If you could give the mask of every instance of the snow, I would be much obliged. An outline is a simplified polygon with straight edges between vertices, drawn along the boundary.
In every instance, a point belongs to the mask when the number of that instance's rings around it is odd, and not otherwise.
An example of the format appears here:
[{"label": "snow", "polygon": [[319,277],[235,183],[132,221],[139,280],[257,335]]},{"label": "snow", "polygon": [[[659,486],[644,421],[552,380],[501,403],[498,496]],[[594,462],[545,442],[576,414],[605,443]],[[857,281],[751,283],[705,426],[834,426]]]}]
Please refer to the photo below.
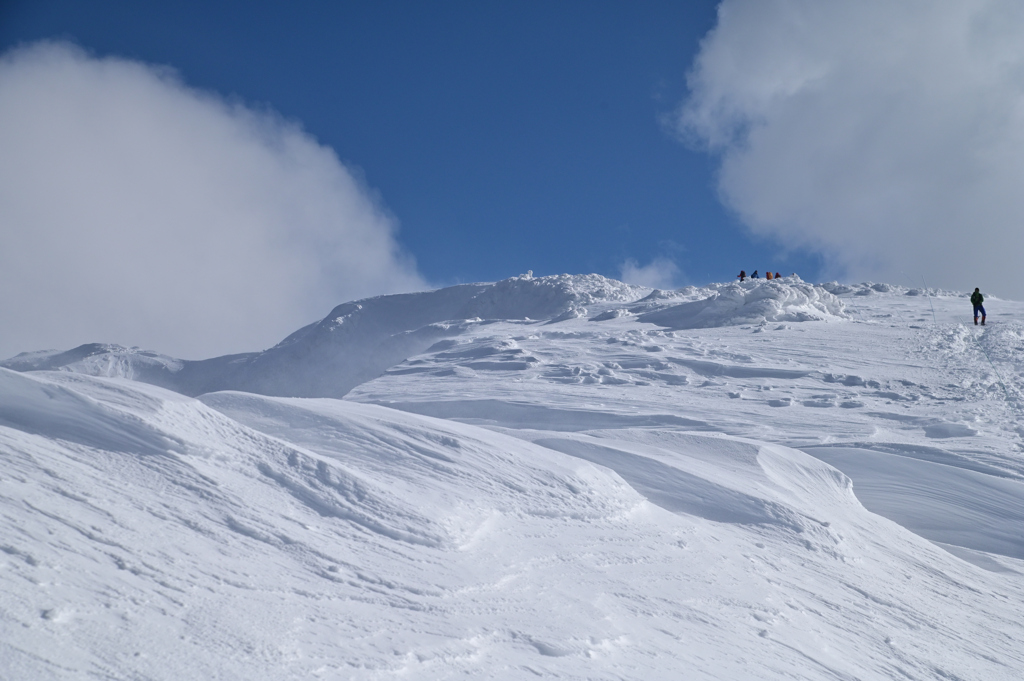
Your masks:
[{"label": "snow", "polygon": [[675,306],[646,313],[640,316],[639,321],[676,329],[704,328],[749,323],[784,322],[799,322],[815,320],[840,320],[847,317],[842,302],[825,288],[806,284],[794,276],[786,279],[752,280],[708,287],[698,292],[698,299]]},{"label": "snow", "polygon": [[0,679],[340,679],[443,678],[670,679],[1017,679],[1024,671],[1020,609],[1024,592],[1024,426],[1020,426],[1024,304],[988,298],[990,327],[973,327],[965,294],[871,283],[811,285],[794,277],[657,292],[592,276],[524,277],[347,303],[264,352],[192,362],[113,344],[25,354],[2,363],[0,381]]},{"label": "snow", "polygon": [[857,480],[857,498],[870,510],[897,521],[901,525],[933,541],[1024,560],[1024,482],[999,476],[886,452],[844,447],[807,448],[808,453],[846,472]]}]

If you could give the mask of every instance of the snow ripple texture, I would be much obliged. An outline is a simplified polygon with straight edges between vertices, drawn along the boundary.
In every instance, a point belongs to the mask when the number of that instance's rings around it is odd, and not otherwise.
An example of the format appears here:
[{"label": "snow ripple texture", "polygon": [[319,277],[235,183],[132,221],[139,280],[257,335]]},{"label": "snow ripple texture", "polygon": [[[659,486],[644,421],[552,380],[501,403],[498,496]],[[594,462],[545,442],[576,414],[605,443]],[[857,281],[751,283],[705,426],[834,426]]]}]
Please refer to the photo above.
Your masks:
[{"label": "snow ripple texture", "polygon": [[107,343],[20,355],[0,367],[0,679],[521,679],[1018,679],[1024,677],[1024,534],[1024,325],[1024,304],[987,297],[989,326],[973,327],[965,294],[876,283],[811,285],[792,277],[655,292],[595,276],[524,277],[346,303],[266,351],[193,362]]}]

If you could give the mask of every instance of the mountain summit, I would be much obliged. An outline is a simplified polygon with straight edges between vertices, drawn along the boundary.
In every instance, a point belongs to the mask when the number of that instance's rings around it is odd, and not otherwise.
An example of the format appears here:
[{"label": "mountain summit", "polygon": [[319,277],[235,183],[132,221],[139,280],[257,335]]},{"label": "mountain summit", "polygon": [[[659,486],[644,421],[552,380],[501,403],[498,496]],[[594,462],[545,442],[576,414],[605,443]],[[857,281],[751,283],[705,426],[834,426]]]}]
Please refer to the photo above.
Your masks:
[{"label": "mountain summit", "polygon": [[382,296],[341,304],[320,321],[300,329],[269,350],[196,361],[181,360],[134,348],[103,344],[87,344],[69,351],[25,353],[0,363],[2,367],[18,370],[65,370],[101,376],[118,376],[150,383],[193,396],[217,390],[240,390],[268,395],[310,397],[342,397],[355,386],[373,379],[389,368],[425,350],[441,339],[472,335],[472,329],[501,322],[546,326],[580,318],[598,322],[621,317],[671,328],[696,328],[776,321],[836,320],[846,318],[841,301],[826,290],[803,282],[794,277],[773,281],[753,281],[668,292],[633,286],[597,275],[562,275],[533,278],[532,273],[489,284],[466,284],[427,292]]}]

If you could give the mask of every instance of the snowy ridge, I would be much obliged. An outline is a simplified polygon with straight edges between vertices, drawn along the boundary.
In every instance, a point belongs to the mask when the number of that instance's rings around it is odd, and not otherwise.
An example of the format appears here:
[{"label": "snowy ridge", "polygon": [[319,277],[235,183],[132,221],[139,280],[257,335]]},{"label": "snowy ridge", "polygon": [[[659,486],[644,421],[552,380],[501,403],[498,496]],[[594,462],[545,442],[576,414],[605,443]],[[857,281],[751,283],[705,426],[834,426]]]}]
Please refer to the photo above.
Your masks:
[{"label": "snowy ridge", "polygon": [[19,355],[0,376],[0,678],[281,679],[334,678],[779,679],[1017,679],[1024,671],[1020,606],[1024,595],[1024,324],[1024,305],[993,299],[986,328],[961,323],[971,311],[965,297],[870,283],[840,288],[788,279],[653,292],[594,276],[528,277],[347,303],[267,351],[190,363],[115,345]]},{"label": "snowy ridge", "polygon": [[835,281],[820,284],[821,287],[837,296],[848,294],[858,296],[868,296],[876,294],[885,294],[915,296],[950,297],[964,297],[963,293],[944,289],[930,288],[905,287],[886,283],[864,282],[857,284],[842,284]]},{"label": "snowy ridge", "polygon": [[127,347],[113,344],[91,343],[66,351],[48,350],[22,353],[1,363],[3,367],[18,371],[67,370],[98,376],[119,377],[148,382],[147,377],[165,372],[179,372],[183,366],[183,361],[136,347]]},{"label": "snowy ridge", "polygon": [[699,291],[700,298],[694,301],[645,313],[639,316],[639,321],[675,329],[707,328],[731,325],[777,322],[835,321],[847,318],[843,303],[825,288],[805,283],[795,277],[771,280],[753,280],[709,287]]},{"label": "snowy ridge", "polygon": [[5,361],[0,366],[17,370],[65,370],[100,376],[120,376],[148,382],[193,396],[217,390],[238,390],[279,396],[339,397],[408,358],[426,350],[440,339],[465,335],[478,326],[513,320],[549,325],[589,317],[593,323],[630,316],[636,321],[672,328],[698,328],[782,321],[791,322],[845,319],[842,303],[827,291],[793,277],[771,282],[761,280],[664,292],[633,286],[597,275],[559,275],[535,278],[529,274],[490,284],[468,284],[422,293],[383,296],[339,305],[321,321],[298,330],[276,346],[265,351],[194,361],[181,360],[116,345],[90,344],[65,352],[25,353]]}]

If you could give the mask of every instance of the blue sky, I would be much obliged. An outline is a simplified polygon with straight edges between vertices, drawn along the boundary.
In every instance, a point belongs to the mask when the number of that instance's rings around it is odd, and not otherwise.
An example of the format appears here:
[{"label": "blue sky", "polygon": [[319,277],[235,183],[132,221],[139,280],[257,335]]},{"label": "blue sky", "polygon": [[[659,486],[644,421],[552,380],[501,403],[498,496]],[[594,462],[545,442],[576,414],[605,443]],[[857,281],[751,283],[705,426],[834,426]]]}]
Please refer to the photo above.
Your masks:
[{"label": "blue sky", "polygon": [[714,25],[716,2],[436,2],[255,3],[251,2],[54,2],[5,2],[0,26],[0,49],[44,38],[68,39],[98,56],[113,55],[175,68],[187,85],[238,98],[252,107],[268,107],[297,122],[350,166],[359,168],[399,223],[398,241],[414,256],[425,279],[433,284],[500,279],[533,269],[536,274],[596,272],[618,277],[627,258],[642,266],[661,256],[679,267],[675,284],[730,279],[740,268],[798,270],[807,278],[817,277],[819,261],[803,252],[786,254],[770,239],[754,239],[716,199],[714,159],[679,142],[661,121],[686,98],[686,75],[702,38]]},{"label": "blue sky", "polygon": [[349,299],[523,274],[596,273],[660,287],[731,280],[740,269],[797,273],[807,280],[871,280],[1024,298],[1017,254],[1024,250],[1024,77],[1024,6],[1002,0],[899,1],[735,0],[680,2],[188,2],[6,0],[0,10],[0,289],[20,292],[0,301],[0,355],[97,341],[136,345],[191,358],[265,348]]}]

